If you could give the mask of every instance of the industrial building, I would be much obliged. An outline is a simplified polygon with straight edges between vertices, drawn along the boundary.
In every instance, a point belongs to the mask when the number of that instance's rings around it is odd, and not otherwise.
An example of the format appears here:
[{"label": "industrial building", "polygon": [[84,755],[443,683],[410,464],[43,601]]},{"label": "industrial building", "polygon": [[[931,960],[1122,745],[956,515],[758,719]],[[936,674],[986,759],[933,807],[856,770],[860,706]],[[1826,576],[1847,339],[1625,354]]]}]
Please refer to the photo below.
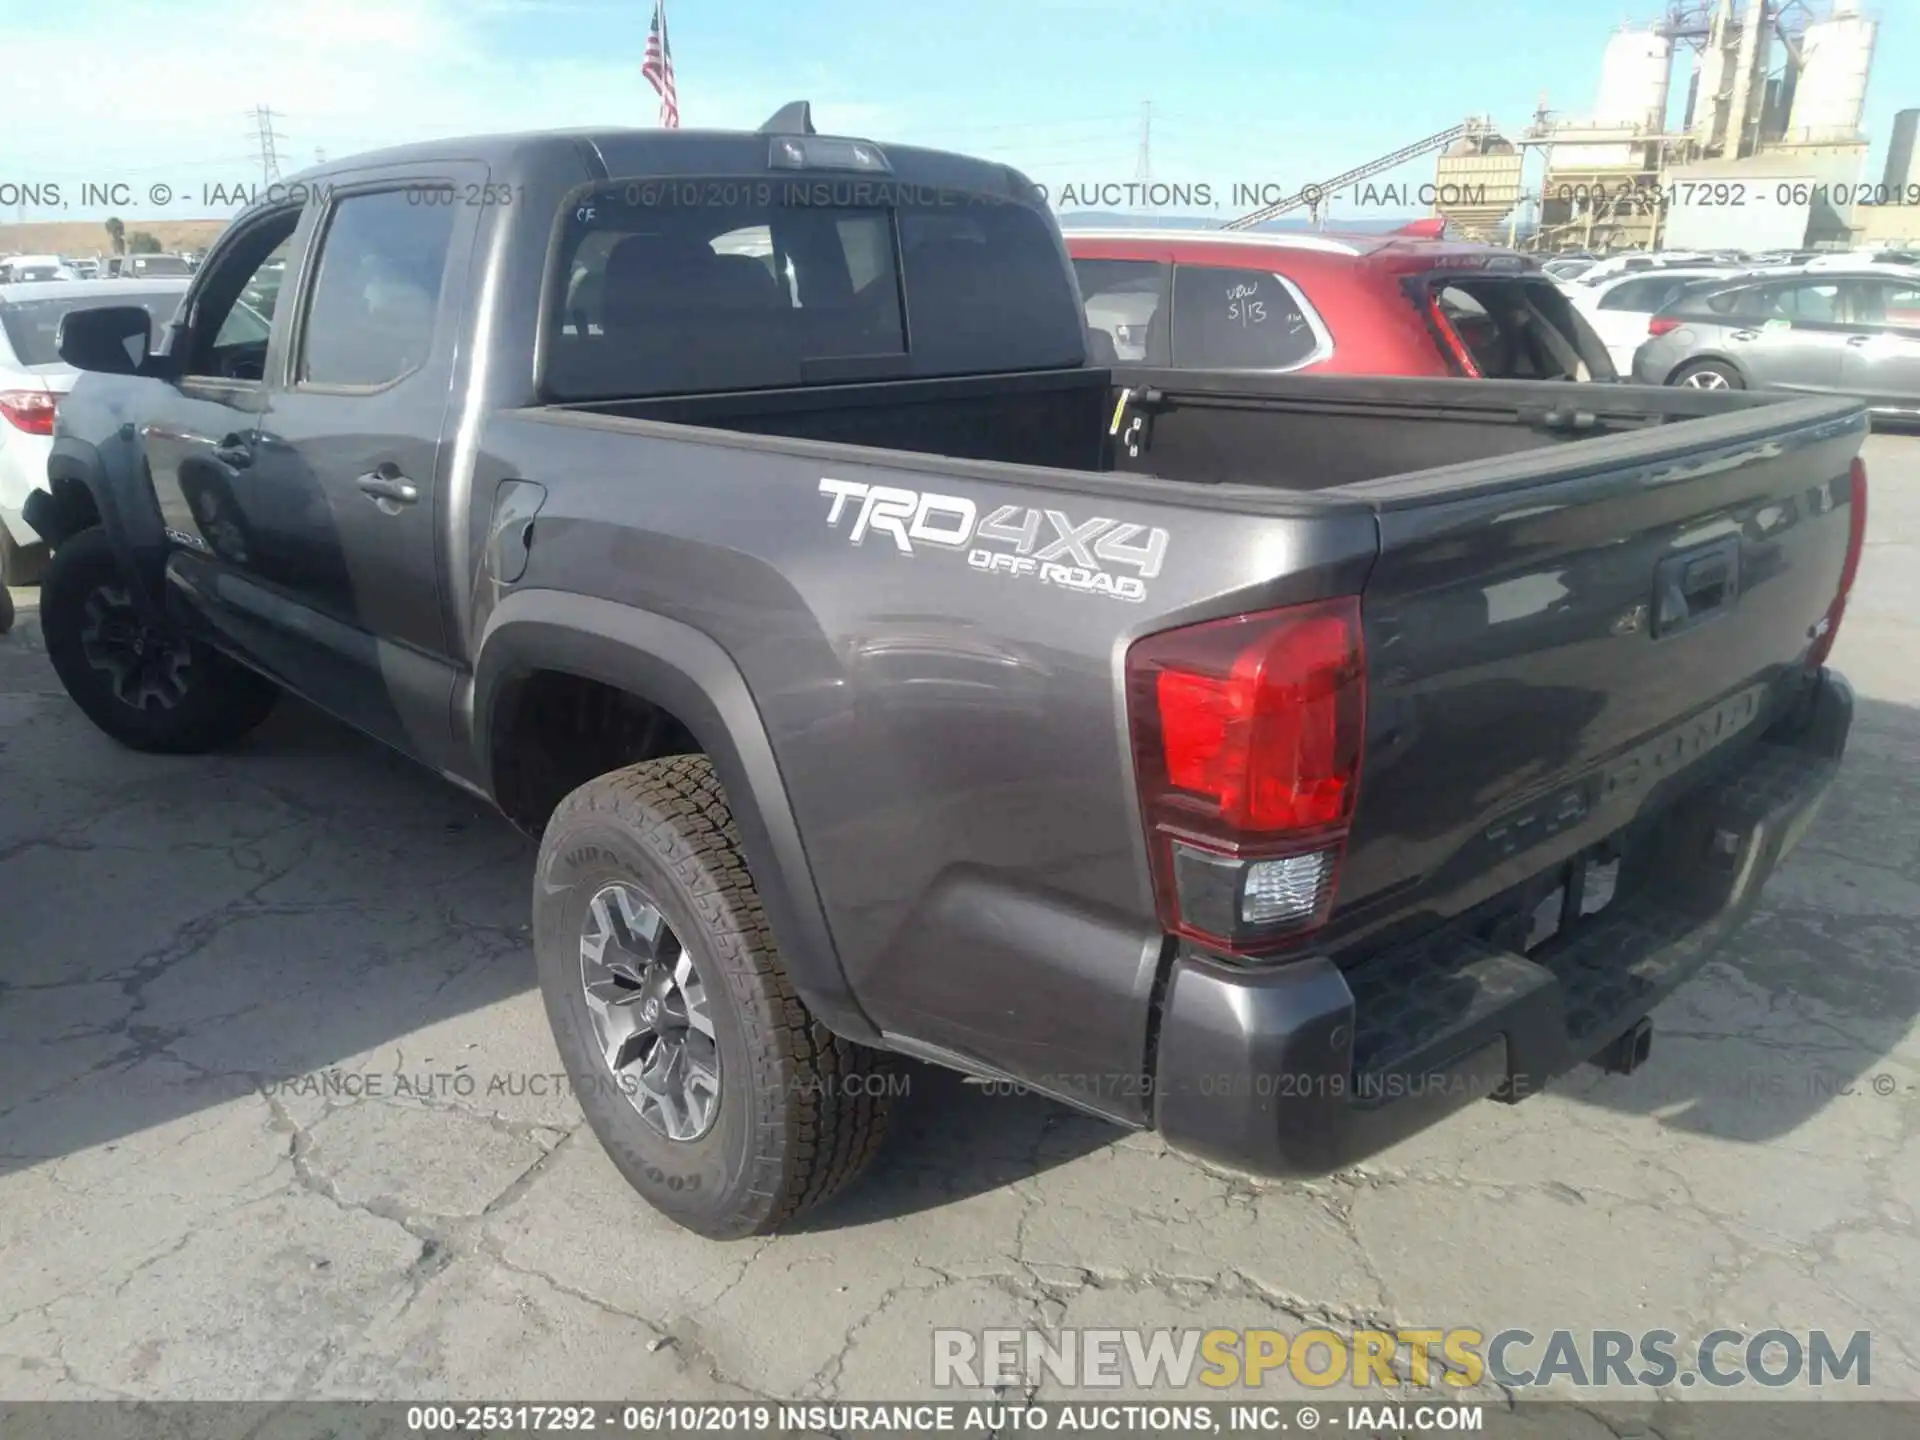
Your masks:
[{"label": "industrial building", "polygon": [[[1853,0],[1687,0],[1651,24],[1623,27],[1609,39],[1602,54],[1597,104],[1585,116],[1565,117],[1541,105],[1531,125],[1515,136],[1475,127],[1453,142],[1437,161],[1437,210],[1461,236],[1513,241],[1524,227],[1533,247],[1759,249],[1908,241],[1920,222],[1920,205],[1875,203],[1914,181],[1916,111],[1902,111],[1885,176],[1865,175],[1869,141],[1861,127],[1878,26]],[[1684,99],[1674,120],[1676,71],[1684,76]],[[1526,184],[1525,171],[1536,154],[1537,187]]]},{"label": "industrial building", "polygon": [[1855,207],[1854,242],[1859,245],[1891,248],[1920,249],[1920,109],[1904,109],[1895,116],[1886,164],[1876,193],[1869,197],[1875,203]]}]

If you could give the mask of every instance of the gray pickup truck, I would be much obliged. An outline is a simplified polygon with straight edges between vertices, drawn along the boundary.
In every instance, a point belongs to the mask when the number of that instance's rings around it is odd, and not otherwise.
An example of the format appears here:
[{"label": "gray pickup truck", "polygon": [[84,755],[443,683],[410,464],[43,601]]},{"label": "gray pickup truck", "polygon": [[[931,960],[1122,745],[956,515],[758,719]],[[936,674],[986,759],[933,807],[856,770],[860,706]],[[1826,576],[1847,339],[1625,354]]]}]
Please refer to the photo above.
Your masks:
[{"label": "gray pickup truck", "polygon": [[[901,1055],[1033,1089],[1223,1163],[1270,1175],[1327,1173],[1483,1095],[1513,1101],[1588,1059],[1630,1070],[1647,1055],[1649,1011],[1742,920],[1834,776],[1852,719],[1849,687],[1825,667],[1863,541],[1865,412],[1851,401],[1594,384],[1322,378],[1090,366],[1078,290],[1058,231],[1034,186],[1004,165],[820,134],[795,106],[755,133],[533,134],[422,145],[330,165],[232,224],[160,338],[137,307],[69,317],[60,353],[87,373],[60,408],[48,479],[28,515],[54,549],[40,607],[49,654],[74,701],[103,731],[141,750],[192,752],[237,741],[289,690],[416,758],[541,838],[532,896],[537,975],[587,1120],[640,1193],[686,1227],[721,1238],[773,1230],[845,1185],[879,1146]],[[232,317],[264,272],[283,273],[265,337]]]}]

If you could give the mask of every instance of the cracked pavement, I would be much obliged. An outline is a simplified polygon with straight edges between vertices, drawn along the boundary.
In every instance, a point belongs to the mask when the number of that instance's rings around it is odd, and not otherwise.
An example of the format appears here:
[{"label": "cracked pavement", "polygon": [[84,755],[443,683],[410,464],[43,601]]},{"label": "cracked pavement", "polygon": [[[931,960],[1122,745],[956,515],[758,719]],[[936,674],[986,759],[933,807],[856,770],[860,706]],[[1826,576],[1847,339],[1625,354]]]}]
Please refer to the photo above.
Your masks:
[{"label": "cracked pavement", "polygon": [[1211,1168],[1042,1100],[993,1096],[921,1069],[882,1159],[863,1185],[796,1235],[722,1246],[677,1230],[637,1201],[604,1158],[565,1090],[534,984],[526,918],[532,845],[460,791],[295,704],[233,755],[175,761],[117,750],[68,704],[45,660],[29,593],[0,653],[0,1398],[904,1398],[931,1393],[934,1326],[1433,1326],[1666,1329],[1693,1340],[1716,1328],[1872,1331],[1872,1395],[1920,1397],[1920,1039],[1920,437],[1876,436],[1867,447],[1873,485],[1868,554],[1836,657],[1863,700],[1843,776],[1819,821],[1734,946],[1657,1012],[1653,1061],[1632,1079],[1582,1070],[1517,1108],[1482,1104],[1351,1171],[1316,1183],[1260,1182]]}]

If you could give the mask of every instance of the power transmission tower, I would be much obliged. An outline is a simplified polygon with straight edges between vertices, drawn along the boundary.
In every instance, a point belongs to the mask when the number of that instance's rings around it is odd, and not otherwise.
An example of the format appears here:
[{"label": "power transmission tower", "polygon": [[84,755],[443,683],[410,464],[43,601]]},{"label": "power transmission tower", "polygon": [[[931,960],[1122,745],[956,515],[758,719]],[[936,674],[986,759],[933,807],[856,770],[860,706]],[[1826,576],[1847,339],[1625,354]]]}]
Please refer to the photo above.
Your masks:
[{"label": "power transmission tower", "polygon": [[273,126],[274,120],[281,117],[267,105],[257,105],[251,113],[255,128],[255,135],[259,148],[263,184],[271,184],[281,178],[277,150],[278,137]]},{"label": "power transmission tower", "polygon": [[1142,116],[1136,168],[1136,180],[1142,182],[1150,181],[1151,163],[1151,145],[1152,101],[1142,101]]}]

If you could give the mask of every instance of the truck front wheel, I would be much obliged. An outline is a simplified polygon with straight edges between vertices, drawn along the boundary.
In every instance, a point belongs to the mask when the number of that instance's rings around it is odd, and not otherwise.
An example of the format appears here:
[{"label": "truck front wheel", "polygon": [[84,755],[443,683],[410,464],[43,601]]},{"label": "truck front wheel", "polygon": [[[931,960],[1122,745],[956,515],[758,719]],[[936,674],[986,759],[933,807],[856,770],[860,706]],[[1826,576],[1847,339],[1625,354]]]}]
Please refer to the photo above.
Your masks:
[{"label": "truck front wheel", "polygon": [[258,726],[272,710],[280,692],[271,682],[195,640],[151,623],[136,604],[132,585],[103,529],[94,526],[61,543],[48,563],[41,585],[40,618],[48,656],[70,697],[97,727],[130,749],[187,755],[225,748]]},{"label": "truck front wheel", "polygon": [[685,1228],[722,1240],[769,1233],[841,1190],[864,1169],[882,1140],[897,1076],[889,1056],[837,1037],[809,1014],[786,974],[740,850],[738,831],[720,783],[703,755],[660,758],[598,777],[571,793],[555,811],[542,838],[532,899],[536,956],[543,997],[564,1065],[586,1118],[614,1163],[647,1201]]}]

